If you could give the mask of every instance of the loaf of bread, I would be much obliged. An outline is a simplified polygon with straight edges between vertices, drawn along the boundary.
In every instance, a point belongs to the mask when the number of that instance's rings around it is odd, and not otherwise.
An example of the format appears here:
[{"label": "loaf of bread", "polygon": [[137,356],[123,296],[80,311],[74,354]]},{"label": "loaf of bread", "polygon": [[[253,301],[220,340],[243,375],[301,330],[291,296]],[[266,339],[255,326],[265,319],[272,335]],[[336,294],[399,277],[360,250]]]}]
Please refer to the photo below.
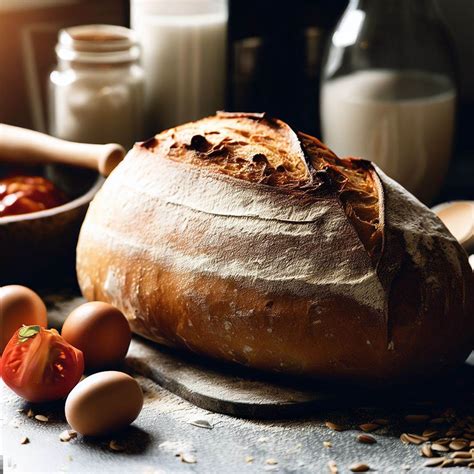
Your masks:
[{"label": "loaf of bread", "polygon": [[463,362],[472,348],[474,332],[473,305],[473,277],[465,252],[441,222],[431,211],[367,160],[351,158],[340,159],[316,138],[294,131],[282,121],[259,114],[222,113],[168,130],[134,147],[107,180],[91,204],[80,235],[77,251],[77,275],[85,298],[109,302],[125,313],[135,332],[157,342],[259,369],[331,379],[365,381],[405,379],[430,374]]}]

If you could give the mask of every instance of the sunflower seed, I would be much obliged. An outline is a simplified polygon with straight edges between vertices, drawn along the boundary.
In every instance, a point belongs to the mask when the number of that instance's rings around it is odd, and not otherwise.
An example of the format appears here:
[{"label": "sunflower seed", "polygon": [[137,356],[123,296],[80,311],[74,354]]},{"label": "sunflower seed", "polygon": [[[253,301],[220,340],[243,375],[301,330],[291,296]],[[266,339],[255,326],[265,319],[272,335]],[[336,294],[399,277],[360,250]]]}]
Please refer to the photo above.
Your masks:
[{"label": "sunflower seed", "polygon": [[197,419],[189,422],[189,424],[190,424],[197,427],[209,429],[213,429],[213,425],[210,424],[209,421],[208,421],[204,419]]},{"label": "sunflower seed", "polygon": [[439,431],[431,429],[428,428],[423,431],[422,436],[429,438],[431,438],[436,437],[439,433]]},{"label": "sunflower seed", "polygon": [[469,464],[468,463],[468,467],[471,469],[474,469],[474,462]]},{"label": "sunflower seed", "polygon": [[25,444],[29,444],[30,442],[29,438],[25,436],[26,437],[24,437],[20,440],[20,444],[25,445]]},{"label": "sunflower seed", "polygon": [[468,443],[464,441],[458,440],[454,440],[449,444],[449,448],[454,451],[461,451],[467,448],[468,447]]},{"label": "sunflower seed", "polygon": [[39,421],[44,422],[48,422],[49,420],[47,416],[41,415],[35,415],[34,418]]},{"label": "sunflower seed", "polygon": [[326,448],[331,448],[333,445],[331,441],[323,441],[323,446]]},{"label": "sunflower seed", "polygon": [[431,445],[431,449],[434,451],[439,452],[449,452],[449,448],[448,447],[438,443],[434,443]]},{"label": "sunflower seed", "polygon": [[327,465],[330,473],[333,474],[338,474],[338,468],[336,462],[332,460],[330,460]]},{"label": "sunflower seed", "polygon": [[124,451],[125,448],[121,445],[115,440],[111,440],[109,443],[109,448],[114,451],[119,452]]},{"label": "sunflower seed", "polygon": [[355,463],[349,466],[349,470],[353,472],[365,472],[369,470],[370,468],[367,464],[361,463]]},{"label": "sunflower seed", "polygon": [[32,409],[30,408],[27,413],[27,417],[29,418],[33,418],[34,417],[34,413]]},{"label": "sunflower seed", "polygon": [[473,454],[465,451],[457,451],[451,454],[451,458],[455,459],[459,458],[460,459],[469,459],[473,457]]},{"label": "sunflower seed", "polygon": [[421,450],[421,454],[422,456],[430,458],[433,457],[433,453],[430,445],[426,444],[422,446]]},{"label": "sunflower seed", "polygon": [[247,463],[252,463],[254,461],[254,457],[252,456],[246,456],[245,461]]},{"label": "sunflower seed", "polygon": [[425,467],[434,467],[438,466],[443,463],[446,458],[442,457],[438,457],[440,458],[432,458],[427,460],[423,465]]},{"label": "sunflower seed", "polygon": [[65,430],[59,435],[59,439],[63,442],[67,442],[71,440],[72,439],[77,437],[77,432],[73,430]]},{"label": "sunflower seed", "polygon": [[411,414],[413,415],[406,415],[404,418],[404,420],[408,423],[421,423],[426,421],[430,419],[429,415],[415,414]]},{"label": "sunflower seed", "polygon": [[451,439],[449,438],[440,438],[437,440],[435,440],[435,443],[440,444],[446,446],[448,446],[451,441]]},{"label": "sunflower seed", "polygon": [[454,466],[455,460],[451,459],[445,459],[442,463],[440,467],[442,467],[441,468]]},{"label": "sunflower seed", "polygon": [[197,463],[197,461],[195,457],[191,454],[187,453],[180,453],[180,455],[179,456],[182,463],[193,464]]},{"label": "sunflower seed", "polygon": [[425,437],[410,433],[403,433],[400,438],[400,440],[406,444],[412,444],[419,445],[429,440],[427,437]]},{"label": "sunflower seed", "polygon": [[461,435],[462,433],[462,431],[458,430],[450,430],[446,432],[446,437],[457,437]]},{"label": "sunflower seed", "polygon": [[273,458],[270,458],[265,461],[265,463],[268,465],[277,465],[278,463],[278,461],[277,460]]},{"label": "sunflower seed", "polygon": [[371,432],[376,430],[380,428],[380,427],[378,424],[374,423],[365,423],[367,424],[363,424],[359,425],[359,427],[362,431],[367,432]]},{"label": "sunflower seed", "polygon": [[457,458],[458,459],[454,459],[453,465],[456,466],[466,466],[472,462],[474,461],[474,458],[467,459]]},{"label": "sunflower seed", "polygon": [[345,427],[329,421],[326,421],[325,424],[326,427],[332,430],[337,431],[344,431],[345,429]]},{"label": "sunflower seed", "polygon": [[377,441],[373,436],[366,434],[359,434],[357,437],[357,441],[364,444],[373,444],[377,443]]}]

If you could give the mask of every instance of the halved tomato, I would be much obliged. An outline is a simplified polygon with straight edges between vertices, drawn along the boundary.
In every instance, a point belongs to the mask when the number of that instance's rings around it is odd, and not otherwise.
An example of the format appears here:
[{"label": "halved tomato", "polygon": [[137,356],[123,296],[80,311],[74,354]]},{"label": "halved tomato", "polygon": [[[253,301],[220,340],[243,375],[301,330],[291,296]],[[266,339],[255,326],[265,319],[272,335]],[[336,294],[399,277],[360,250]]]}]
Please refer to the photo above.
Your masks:
[{"label": "halved tomato", "polygon": [[55,329],[48,330],[36,325],[34,326],[23,326],[14,334],[4,350],[1,363],[1,372],[5,383],[16,393],[23,398],[31,402],[43,402],[65,398],[79,381],[84,371],[84,362],[82,352],[71,345],[63,339]]}]

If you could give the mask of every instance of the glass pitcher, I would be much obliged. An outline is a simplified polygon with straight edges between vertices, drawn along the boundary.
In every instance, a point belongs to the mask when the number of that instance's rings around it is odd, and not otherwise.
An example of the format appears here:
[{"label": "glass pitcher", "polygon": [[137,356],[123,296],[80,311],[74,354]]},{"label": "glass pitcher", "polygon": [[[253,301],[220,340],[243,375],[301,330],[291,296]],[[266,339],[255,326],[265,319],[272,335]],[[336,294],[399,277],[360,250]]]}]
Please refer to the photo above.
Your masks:
[{"label": "glass pitcher", "polygon": [[351,0],[332,36],[323,67],[320,108],[323,139],[340,156],[356,156],[372,160],[387,174],[396,180],[425,203],[429,203],[439,191],[451,157],[455,121],[456,97],[455,65],[450,37],[433,0]]}]

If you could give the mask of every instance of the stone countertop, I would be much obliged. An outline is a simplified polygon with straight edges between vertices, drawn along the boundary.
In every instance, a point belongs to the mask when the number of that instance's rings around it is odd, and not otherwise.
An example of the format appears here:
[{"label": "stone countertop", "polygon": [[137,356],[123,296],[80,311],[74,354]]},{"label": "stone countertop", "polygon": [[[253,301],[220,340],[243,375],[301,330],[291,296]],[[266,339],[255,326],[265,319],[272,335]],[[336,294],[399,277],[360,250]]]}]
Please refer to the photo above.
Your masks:
[{"label": "stone countertop", "polygon": [[[197,407],[160,387],[146,377],[136,376],[145,394],[144,409],[134,424],[114,438],[92,439],[80,436],[68,442],[61,442],[58,435],[68,427],[64,418],[64,403],[58,403],[36,406],[27,404],[2,384],[2,416],[4,444],[4,467],[6,472],[64,472],[111,473],[115,472],[146,473],[194,472],[201,473],[251,473],[269,471],[284,473],[311,473],[328,472],[327,463],[332,460],[336,461],[340,473],[350,472],[348,468],[352,463],[362,462],[370,466],[372,472],[441,472],[437,469],[424,468],[419,446],[403,444],[398,438],[402,432],[420,433],[424,428],[405,425],[404,416],[408,414],[428,414],[435,417],[447,412],[474,415],[474,381],[472,376],[453,384],[438,402],[425,401],[414,405],[405,399],[384,407],[384,400],[376,400],[373,407],[350,408],[351,393],[347,393],[348,406],[342,406],[336,409],[322,409],[298,419],[264,421],[240,419],[212,413]],[[378,418],[390,419],[390,424],[372,433],[378,443],[371,445],[358,443],[355,437],[361,432],[358,425]],[[330,430],[323,423],[328,420],[343,425],[348,430],[340,432]],[[47,416],[49,421],[43,422],[26,415],[31,407],[34,413]],[[213,429],[192,425],[196,420],[207,420]],[[465,468],[455,467],[441,470],[451,472],[465,472]],[[323,441],[330,441],[333,447],[325,447]],[[24,436],[30,441],[26,444],[20,444]],[[468,368],[474,370],[474,359],[471,355],[472,366]]]}]

